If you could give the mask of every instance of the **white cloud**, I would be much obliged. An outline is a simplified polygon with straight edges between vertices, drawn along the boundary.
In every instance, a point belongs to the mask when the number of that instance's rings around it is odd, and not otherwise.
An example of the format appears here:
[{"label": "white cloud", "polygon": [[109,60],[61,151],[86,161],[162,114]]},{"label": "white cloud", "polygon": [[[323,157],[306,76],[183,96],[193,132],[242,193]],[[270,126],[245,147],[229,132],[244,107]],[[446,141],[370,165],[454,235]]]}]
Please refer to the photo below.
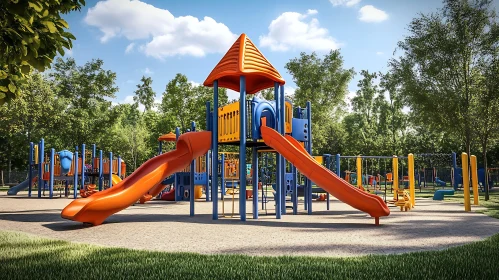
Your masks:
[{"label": "white cloud", "polygon": [[84,20],[89,25],[97,27],[103,34],[100,41],[104,43],[116,37],[124,37],[130,41],[141,40],[148,40],[145,44],[137,48],[147,55],[161,59],[172,56],[183,55],[202,57],[209,53],[216,53],[225,52],[233,43],[237,36],[231,32],[227,26],[222,23],[216,22],[213,18],[205,16],[202,20],[192,16],[182,16],[176,17],[167,10],[154,7],[155,6],[136,0],[104,0],[89,9]]},{"label": "white cloud", "polygon": [[362,1],[360,0],[330,0],[330,3],[334,6],[344,6],[351,7],[356,5]]},{"label": "white cloud", "polygon": [[143,70],[144,75],[145,74],[148,75],[152,75],[155,73],[147,67]]},{"label": "white cloud", "polygon": [[195,87],[199,86],[202,84],[193,81],[189,81],[189,84],[190,82],[192,86]]},{"label": "white cloud", "polygon": [[284,86],[284,89],[285,95],[289,96],[293,96],[295,94],[296,88],[289,86]]},{"label": "white cloud", "polygon": [[[128,95],[122,100],[112,100],[112,106],[115,106],[121,104],[134,104],[133,95]],[[158,110],[158,105],[160,105],[162,100],[160,96],[159,98],[155,96],[154,101],[154,105],[156,105],[152,107],[151,110],[156,111]],[[139,103],[138,110],[142,112],[145,108],[144,105],[140,104]]]},{"label": "white cloud", "polygon": [[315,18],[309,16],[316,14],[318,10],[308,10],[307,14],[302,14],[295,12],[285,12],[272,21],[268,27],[269,33],[266,35],[259,37],[261,47],[268,47],[273,51],[286,51],[291,49],[320,51],[327,51],[339,48],[340,44],[333,38],[329,35],[329,31],[325,28],[321,27],[318,20]]},{"label": "white cloud", "polygon": [[126,83],[131,84],[135,83],[135,81],[130,79],[126,81]]},{"label": "white cloud", "polygon": [[379,56],[384,55],[384,53],[380,51],[376,52],[376,56],[377,55]]},{"label": "white cloud", "polygon": [[73,57],[73,50],[71,49],[65,49],[67,48],[64,49],[65,55],[63,56],[68,57]]},{"label": "white cloud", "polygon": [[366,22],[381,22],[387,20],[389,16],[388,15],[385,11],[378,9],[371,5],[366,5],[359,9],[359,20]]},{"label": "white cloud", "polygon": [[315,9],[308,9],[307,12],[308,15],[314,15],[318,13],[319,12]]},{"label": "white cloud", "polygon": [[134,50],[135,44],[136,43],[131,43],[126,47],[125,52],[126,54],[130,53]]},{"label": "white cloud", "polygon": [[240,93],[231,89],[227,89],[227,93],[228,99],[229,101],[235,99],[239,100],[240,94]]}]

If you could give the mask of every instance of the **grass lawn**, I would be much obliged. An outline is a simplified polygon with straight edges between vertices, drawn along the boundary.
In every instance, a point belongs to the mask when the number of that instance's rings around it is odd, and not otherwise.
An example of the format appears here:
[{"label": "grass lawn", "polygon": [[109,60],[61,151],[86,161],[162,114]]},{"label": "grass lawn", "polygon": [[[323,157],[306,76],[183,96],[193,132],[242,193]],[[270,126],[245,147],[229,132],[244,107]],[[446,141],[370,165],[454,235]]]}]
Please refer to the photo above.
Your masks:
[{"label": "grass lawn", "polygon": [[204,255],[185,253],[154,252],[93,246],[40,238],[24,234],[0,231],[0,274],[2,279],[153,279],[338,279],[497,279],[497,265],[499,261],[499,234],[483,241],[441,251],[413,253],[398,255],[374,256],[351,258],[285,257],[254,257],[227,255]]},{"label": "grass lawn", "polygon": [[[41,238],[21,233],[0,231],[0,279],[136,279],[321,279],[498,279],[499,247],[499,233],[485,240],[445,250],[392,255],[372,256],[352,258],[294,257],[252,257],[236,255],[204,255],[188,253],[170,253],[102,247]],[[499,192],[491,192],[489,201],[485,202],[482,195],[479,204],[486,207],[485,214],[499,218]],[[458,192],[453,197],[446,197],[444,201],[454,201],[463,202],[462,192]],[[432,197],[432,192],[417,192],[417,197]]]}]

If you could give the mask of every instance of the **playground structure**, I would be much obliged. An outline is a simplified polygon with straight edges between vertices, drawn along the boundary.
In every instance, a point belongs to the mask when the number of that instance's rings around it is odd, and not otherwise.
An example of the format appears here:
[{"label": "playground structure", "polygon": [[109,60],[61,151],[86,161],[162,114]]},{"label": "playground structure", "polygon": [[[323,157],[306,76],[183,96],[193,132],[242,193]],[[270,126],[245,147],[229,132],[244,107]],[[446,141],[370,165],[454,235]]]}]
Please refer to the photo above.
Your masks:
[{"label": "playground structure", "polygon": [[8,195],[15,195],[20,191],[28,189],[28,197],[32,197],[32,191],[35,183],[37,187],[37,197],[40,198],[45,195],[45,191],[48,190],[50,199],[54,197],[54,190],[59,190],[59,196],[62,197],[62,190],[64,190],[64,196],[69,197],[71,188],[73,191],[73,198],[78,198],[78,193],[83,197],[89,196],[103,189],[112,187],[112,185],[117,183],[126,176],[126,164],[119,156],[116,160],[112,158],[112,152],[109,153],[109,158],[104,158],[101,149],[99,152],[99,157],[96,156],[96,145],[92,144],[92,151],[86,152],[84,143],[81,147],[81,157],[78,157],[78,146],[75,153],[65,150],[57,152],[52,148],[48,154],[45,154],[45,142],[42,138],[37,145],[30,143],[29,149],[28,168],[28,179],[19,184],[8,191]]},{"label": "playground structure", "polygon": [[[343,156],[343,158],[355,158],[355,174],[348,170],[345,174],[345,180],[341,178],[341,155],[337,155],[335,165],[330,155],[315,157],[311,155],[312,137],[311,107],[308,101],[305,108],[293,108],[292,102],[284,97],[284,80],[247,37],[242,34],[209,75],[203,84],[214,88],[214,104],[206,103],[207,131],[196,132],[195,122],[191,124],[191,129],[182,135],[177,127],[174,138],[172,133],[160,137],[158,156],[150,159],[116,186],[70,204],[61,213],[63,218],[97,225],[102,223],[107,217],[139,201],[143,203],[157,196],[170,200],[189,200],[191,217],[195,215],[195,200],[200,197],[199,192],[204,186],[206,201],[212,201],[212,219],[217,220],[219,216],[219,190],[223,201],[229,188],[234,202],[234,192],[239,189],[239,208],[238,215],[241,221],[245,221],[247,213],[246,199],[252,198],[252,209],[253,219],[258,219],[259,199],[258,190],[262,188],[262,205],[268,201],[261,185],[271,177],[267,172],[259,179],[259,154],[274,154],[276,159],[275,172],[274,196],[275,215],[278,220],[287,213],[287,197],[291,196],[293,214],[297,214],[300,190],[304,197],[304,206],[308,214],[312,213],[313,192],[325,192],[329,210],[329,194],[357,209],[365,212],[375,219],[375,224],[379,224],[379,218],[391,214],[386,202],[386,187],[389,183],[394,196],[393,200],[388,201],[406,212],[415,206],[415,163],[413,153],[403,157]],[[239,91],[240,100],[218,108],[218,90],[219,86]],[[255,97],[249,100],[246,96],[273,86],[275,100],[266,100]],[[379,161],[375,169],[380,169],[379,160],[385,160],[385,171],[368,174],[368,160]],[[221,145],[239,146],[239,153],[218,153]],[[176,149],[162,154],[162,141],[175,141]],[[463,160],[462,185],[468,186],[468,169]],[[455,159],[451,171],[454,185],[459,181],[455,174],[459,172]],[[385,186],[385,201],[378,194],[378,185],[383,179]],[[392,171],[387,173],[386,160],[392,160]],[[251,147],[251,159],[247,160],[246,149]],[[469,200],[469,188],[464,188],[465,194]],[[436,173],[431,182],[438,183]],[[363,160],[367,171],[362,174]],[[174,186],[164,194],[168,185]],[[420,187],[422,181],[418,174]],[[300,185],[301,177],[305,182]],[[253,186],[249,191],[247,185]]]},{"label": "playground structure", "polygon": [[[311,112],[310,102],[306,103],[306,108],[293,108],[293,104],[284,97],[284,80],[273,66],[266,59],[246,35],[242,34],[236,41],[205,80],[204,85],[214,88],[213,111],[210,102],[206,103],[207,131],[197,132],[193,122],[191,131],[176,137],[176,149],[150,159],[129,176],[112,188],[96,193],[89,197],[74,201],[60,213],[63,218],[97,225],[102,223],[107,217],[133,204],[141,198],[145,201],[158,195],[165,187],[162,182],[174,174],[181,172],[190,164],[189,182],[195,182],[195,171],[196,159],[206,156],[206,171],[211,168],[211,175],[207,173],[206,199],[213,204],[212,219],[219,219],[218,209],[219,192],[226,186],[219,181],[220,172],[219,145],[228,145],[239,146],[238,166],[238,179],[239,197],[239,216],[242,221],[246,221],[247,179],[248,173],[251,174],[253,219],[258,219],[258,189],[259,181],[258,150],[276,154],[275,213],[278,219],[286,213],[286,192],[284,187],[289,185],[294,215],[297,209],[298,188],[296,178],[288,185],[286,181],[286,167],[290,167],[292,176],[296,177],[299,173],[306,178],[304,185],[305,206],[310,215],[312,211],[312,182],[327,192],[351,206],[367,213],[379,224],[379,218],[390,214],[390,210],[381,198],[352,186],[312,157]],[[218,108],[218,87],[223,87],[239,91],[241,100]],[[246,96],[270,87],[274,88],[275,100],[265,100],[255,97],[248,101]],[[246,148],[251,148],[251,169],[255,172],[242,172],[247,169]],[[190,215],[195,216],[195,195],[189,195]],[[189,184],[189,194],[194,194],[195,184]],[[177,189],[175,195],[185,193]],[[225,162],[220,169],[225,171]],[[211,162],[207,159],[211,156]]]}]

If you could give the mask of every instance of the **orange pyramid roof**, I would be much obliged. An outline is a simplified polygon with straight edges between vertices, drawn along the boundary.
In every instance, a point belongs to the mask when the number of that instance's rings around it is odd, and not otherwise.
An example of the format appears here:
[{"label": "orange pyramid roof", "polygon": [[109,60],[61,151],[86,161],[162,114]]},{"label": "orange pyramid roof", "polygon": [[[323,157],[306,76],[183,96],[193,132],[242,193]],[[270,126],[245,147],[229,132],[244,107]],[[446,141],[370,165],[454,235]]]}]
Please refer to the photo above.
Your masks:
[{"label": "orange pyramid roof", "polygon": [[172,141],[170,142],[176,141],[176,134],[175,134],[171,132],[170,133],[163,135],[158,138],[158,141]]},{"label": "orange pyramid roof", "polygon": [[274,82],[281,84],[286,83],[279,73],[263,55],[248,37],[243,32],[240,36],[212,71],[202,85],[212,87],[215,80],[218,80],[218,86],[231,89],[238,92],[240,91],[240,76],[244,75],[246,78],[246,88],[247,94],[253,94],[261,90],[274,86]]}]

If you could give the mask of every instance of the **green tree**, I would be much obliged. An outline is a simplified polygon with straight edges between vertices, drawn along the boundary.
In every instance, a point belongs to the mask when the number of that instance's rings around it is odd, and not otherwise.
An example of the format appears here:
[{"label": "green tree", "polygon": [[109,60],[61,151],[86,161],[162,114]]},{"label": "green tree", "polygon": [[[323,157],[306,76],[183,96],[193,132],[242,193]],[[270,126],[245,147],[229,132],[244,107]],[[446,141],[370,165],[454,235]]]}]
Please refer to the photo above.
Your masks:
[{"label": "green tree", "polygon": [[[488,165],[487,156],[487,151],[491,140],[496,140],[499,135],[499,48],[499,25],[497,24],[492,28],[496,28],[495,39],[490,41],[495,42],[490,48],[481,60],[480,65],[480,70],[479,84],[480,90],[474,102],[474,109],[472,112],[472,125],[481,145],[483,165],[486,170]],[[487,187],[485,200],[489,200],[489,192]]]},{"label": "green tree", "polygon": [[152,88],[152,83],[153,81],[151,77],[147,77],[143,76],[141,79],[141,84],[137,84],[137,90],[135,91],[135,95],[133,99],[135,103],[144,105],[145,108],[144,111],[147,111],[153,108],[154,104],[155,93]]},{"label": "green tree", "polygon": [[46,139],[49,147],[54,147],[51,143],[57,142],[58,130],[57,124],[59,119],[63,116],[62,112],[64,108],[64,101],[58,98],[53,89],[53,84],[38,73],[32,73],[26,77],[26,82],[21,85],[19,98],[12,100],[9,106],[0,106],[0,169],[7,169],[9,175],[12,168],[19,168],[24,170],[27,165],[28,144],[32,141],[36,143],[42,137]]},{"label": "green tree", "polygon": [[456,0],[443,0],[444,7],[437,12],[421,16],[412,20],[408,27],[409,35],[402,41],[398,43],[398,47],[403,51],[403,56],[390,61],[391,73],[398,78],[405,101],[418,116],[426,123],[432,123],[434,128],[456,133],[464,140],[466,152],[470,153],[474,132],[472,121],[473,103],[480,91],[479,80],[475,75],[478,61],[482,55],[490,37],[491,27],[496,18],[495,13],[491,6],[492,0],[474,0],[470,1]]},{"label": "green tree", "polygon": [[53,59],[58,53],[64,56],[64,48],[72,49],[72,42],[75,38],[72,34],[66,31],[69,27],[67,23],[60,15],[79,10],[85,5],[85,0],[5,0],[0,2],[0,54],[0,105],[20,95],[20,87],[26,74],[29,74],[32,68],[42,71],[50,67]]},{"label": "green tree", "polygon": [[101,144],[102,137],[108,133],[108,128],[112,126],[115,120],[110,113],[109,109],[111,105],[110,99],[115,97],[115,93],[119,90],[115,85],[116,75],[113,71],[103,69],[104,62],[99,59],[95,59],[88,62],[81,66],[76,65],[76,62],[71,58],[64,60],[59,58],[54,65],[54,70],[50,75],[54,80],[59,95],[67,100],[68,104],[64,112],[66,117],[61,120],[60,126],[64,132],[61,136],[65,145],[74,147],[76,145],[83,143],[94,143]]},{"label": "green tree", "polygon": [[315,154],[321,150],[327,150],[326,143],[327,135],[331,127],[328,123],[332,121],[332,115],[338,106],[344,104],[344,98],[348,92],[347,85],[355,73],[353,69],[344,69],[343,64],[343,59],[338,50],[334,50],[321,58],[314,52],[312,54],[300,53],[299,57],[291,59],[285,66],[288,72],[293,76],[293,80],[297,86],[294,96],[294,106],[306,107],[306,101],[310,101],[312,106],[312,117],[313,149]]},{"label": "green tree", "polygon": [[[213,104],[213,89],[202,86],[194,86],[185,75],[179,73],[170,81],[169,81],[163,94],[162,101],[160,108],[162,113],[168,116],[172,116],[174,120],[174,125],[180,127],[181,131],[184,132],[191,127],[191,122],[195,121],[199,129],[206,127],[206,102],[210,100],[210,104]],[[219,105],[220,106],[227,104],[228,98],[226,89],[220,88],[218,93]]]}]

